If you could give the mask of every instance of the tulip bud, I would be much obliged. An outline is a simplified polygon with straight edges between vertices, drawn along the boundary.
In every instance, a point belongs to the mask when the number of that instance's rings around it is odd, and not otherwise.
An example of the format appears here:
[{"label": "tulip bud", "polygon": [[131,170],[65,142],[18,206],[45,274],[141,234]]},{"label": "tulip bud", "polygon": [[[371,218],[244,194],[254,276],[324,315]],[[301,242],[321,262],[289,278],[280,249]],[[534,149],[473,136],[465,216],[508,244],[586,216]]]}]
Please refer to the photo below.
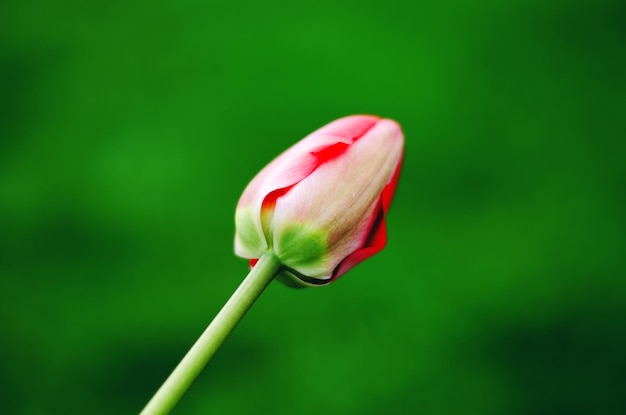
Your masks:
[{"label": "tulip bud", "polygon": [[284,152],[258,173],[245,189],[237,205],[236,220],[235,252],[238,256],[250,259],[251,266],[264,253],[271,252],[284,264],[278,279],[290,286],[312,286],[323,285],[331,282],[354,266],[382,249],[386,243],[386,230],[385,217],[395,190],[400,169],[403,151],[403,135],[398,124],[394,121],[373,116],[356,115],[339,119],[315,131]]}]

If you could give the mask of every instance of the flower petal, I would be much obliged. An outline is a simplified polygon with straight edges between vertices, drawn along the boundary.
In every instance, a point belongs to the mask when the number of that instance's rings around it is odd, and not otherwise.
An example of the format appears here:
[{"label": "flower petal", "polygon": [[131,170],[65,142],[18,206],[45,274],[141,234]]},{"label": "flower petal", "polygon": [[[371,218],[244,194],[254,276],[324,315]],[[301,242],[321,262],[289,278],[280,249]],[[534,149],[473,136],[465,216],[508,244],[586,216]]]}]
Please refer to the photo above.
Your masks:
[{"label": "flower petal", "polygon": [[[367,240],[378,236],[377,231],[371,232],[372,226],[381,227],[384,235],[384,220],[376,222],[382,199],[381,190],[391,184],[402,154],[403,140],[399,126],[392,120],[380,120],[344,152],[317,167],[314,174],[307,176],[283,196],[277,199],[274,215],[274,251],[284,264],[302,274],[315,278],[328,279],[336,275],[336,267],[356,251],[367,248]],[[326,254],[307,264],[302,263],[302,246],[308,245],[304,238],[313,235],[317,238],[324,232],[327,236]],[[292,238],[294,226],[301,225],[305,231],[296,234],[302,239]],[[283,237],[289,231],[289,243],[284,243]],[[385,205],[389,203],[390,197],[385,197]],[[353,256],[355,260],[366,253]],[[346,262],[346,266],[353,264],[351,260]]]},{"label": "flower petal", "polygon": [[235,251],[237,255],[247,258],[257,257],[270,247],[272,241],[267,239],[267,234],[263,231],[268,229],[268,224],[264,222],[261,212],[267,197],[277,191],[291,187],[310,175],[319,165],[340,154],[350,145],[376,124],[379,118],[374,116],[358,115],[339,119],[315,131],[284,152],[263,169],[249,184],[244,191],[238,203],[235,220],[237,228],[235,240]]},{"label": "flower petal", "polygon": [[386,245],[387,238],[386,227],[386,215],[389,209],[398,181],[402,163],[401,159],[390,182],[385,187],[382,192],[376,218],[368,236],[362,248],[357,250],[344,259],[334,271],[330,280],[336,279],[361,262],[382,250]]}]

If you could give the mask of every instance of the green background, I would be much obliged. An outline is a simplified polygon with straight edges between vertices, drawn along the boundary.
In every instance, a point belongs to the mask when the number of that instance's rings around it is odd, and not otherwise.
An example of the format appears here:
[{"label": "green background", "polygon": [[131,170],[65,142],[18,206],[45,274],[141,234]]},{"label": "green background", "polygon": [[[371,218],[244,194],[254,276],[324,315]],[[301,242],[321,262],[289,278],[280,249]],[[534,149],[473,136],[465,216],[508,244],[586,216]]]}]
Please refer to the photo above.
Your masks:
[{"label": "green background", "polygon": [[626,3],[598,1],[346,2],[111,1],[93,2],[3,0],[0,13],[0,414],[136,414],[245,276],[248,264],[233,255],[234,209],[241,191],[258,170],[295,141],[334,118],[356,113],[373,113],[399,120],[406,134],[405,166],[390,215],[388,248],[326,288],[295,290],[273,283],[230,337],[177,408],[179,414],[626,414],[626,280],[623,266],[626,249],[626,133]]}]

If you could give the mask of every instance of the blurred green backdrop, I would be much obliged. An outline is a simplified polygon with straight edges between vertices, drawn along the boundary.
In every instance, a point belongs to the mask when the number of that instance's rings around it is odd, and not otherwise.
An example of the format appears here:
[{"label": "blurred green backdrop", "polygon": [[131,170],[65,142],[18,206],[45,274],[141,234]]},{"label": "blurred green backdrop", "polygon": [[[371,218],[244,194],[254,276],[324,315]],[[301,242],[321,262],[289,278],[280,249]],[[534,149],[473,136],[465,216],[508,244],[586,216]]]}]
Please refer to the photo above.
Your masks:
[{"label": "blurred green backdrop", "polygon": [[275,1],[80,2],[3,0],[0,13],[0,414],[137,414],[245,275],[248,264],[232,255],[234,206],[247,181],[279,152],[319,126],[344,115],[370,112],[399,120],[407,137],[404,172],[389,219],[389,247],[327,288],[296,290],[272,283],[176,409],[179,414],[626,414],[626,281],[623,265],[626,242],[626,168],[624,163],[626,106],[626,7],[623,1],[521,1],[427,2],[320,1],[313,4]]}]

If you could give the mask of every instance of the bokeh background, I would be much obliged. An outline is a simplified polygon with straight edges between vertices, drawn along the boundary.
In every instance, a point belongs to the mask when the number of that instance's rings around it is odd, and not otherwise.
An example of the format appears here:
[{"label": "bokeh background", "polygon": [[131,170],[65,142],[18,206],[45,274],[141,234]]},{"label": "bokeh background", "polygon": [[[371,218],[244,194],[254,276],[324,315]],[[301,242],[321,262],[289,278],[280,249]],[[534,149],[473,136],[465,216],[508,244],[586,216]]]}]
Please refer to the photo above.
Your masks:
[{"label": "bokeh background", "polygon": [[233,255],[234,208],[241,191],[257,171],[294,141],[335,118],[356,113],[374,113],[399,120],[406,133],[405,167],[391,213],[388,248],[326,288],[294,290],[272,283],[175,410],[180,414],[626,414],[626,277],[623,268],[626,246],[625,137],[626,124],[626,3],[593,1],[319,1],[312,4],[277,1],[76,2],[3,0],[0,11],[0,414],[131,414],[139,411],[243,278],[248,264]]}]

